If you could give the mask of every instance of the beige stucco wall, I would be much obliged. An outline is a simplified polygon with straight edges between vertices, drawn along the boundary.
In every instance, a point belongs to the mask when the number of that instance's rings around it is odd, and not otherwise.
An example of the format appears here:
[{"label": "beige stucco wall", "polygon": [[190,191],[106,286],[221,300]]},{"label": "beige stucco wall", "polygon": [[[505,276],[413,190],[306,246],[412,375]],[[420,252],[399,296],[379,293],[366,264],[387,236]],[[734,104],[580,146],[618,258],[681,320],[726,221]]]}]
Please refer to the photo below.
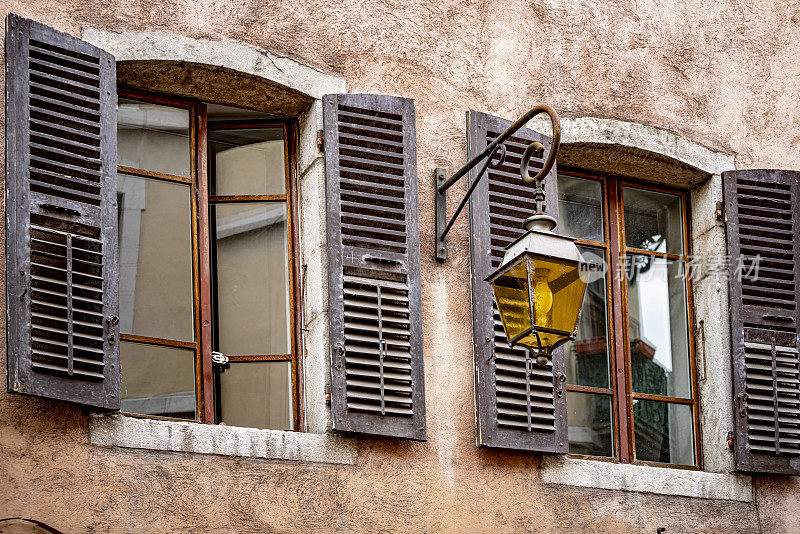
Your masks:
[{"label": "beige stucco wall", "polygon": [[463,215],[449,238],[448,262],[440,266],[432,259],[433,199],[429,178],[436,165],[453,170],[463,163],[465,151],[464,111],[471,108],[513,118],[535,103],[548,102],[566,116],[600,116],[651,125],[735,157],[737,167],[800,168],[800,4],[788,1],[753,4],[736,0],[672,3],[644,0],[466,2],[462,1],[364,2],[192,0],[163,2],[26,0],[1,3],[3,8],[80,36],[82,27],[135,31],[169,31],[197,38],[238,40],[345,78],[349,91],[394,94],[416,98],[418,139],[428,442],[422,443],[359,437],[357,463],[343,466],[97,447],[89,444],[89,412],[66,405],[0,393],[0,517],[19,516],[39,520],[65,532],[270,531],[621,532],[763,532],[800,532],[800,480],[781,477],[757,477],[756,503],[701,499],[541,484],[537,456],[475,449],[467,221]]}]

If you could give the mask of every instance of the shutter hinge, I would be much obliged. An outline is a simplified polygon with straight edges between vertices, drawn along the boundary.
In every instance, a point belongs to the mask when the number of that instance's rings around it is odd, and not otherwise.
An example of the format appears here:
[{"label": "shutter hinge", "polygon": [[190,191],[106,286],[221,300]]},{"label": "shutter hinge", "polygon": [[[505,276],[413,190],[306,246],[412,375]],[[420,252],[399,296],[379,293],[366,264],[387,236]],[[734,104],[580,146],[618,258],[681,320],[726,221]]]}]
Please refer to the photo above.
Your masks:
[{"label": "shutter hinge", "polygon": [[564,373],[557,376],[557,380],[556,387],[557,395],[560,399],[563,396],[565,388],[566,377]]},{"label": "shutter hinge", "polygon": [[747,413],[747,405],[748,393],[741,393],[738,397],[738,413],[739,417],[745,417]]},{"label": "shutter hinge", "polygon": [[734,433],[733,431],[729,431],[727,435],[727,437],[726,442],[729,450],[733,452],[734,450]]},{"label": "shutter hinge", "polygon": [[23,290],[19,297],[20,301],[25,302],[28,289],[28,284],[26,281],[26,272],[24,268],[21,268],[19,272],[21,278],[21,282],[23,286]]},{"label": "shutter hinge", "polygon": [[336,369],[340,371],[342,367],[342,363],[343,357],[345,353],[345,347],[340,343],[336,343],[333,348],[335,353],[334,358],[334,365]]},{"label": "shutter hinge", "polygon": [[724,202],[720,201],[716,202],[715,216],[716,220],[721,221],[723,221],[725,217],[724,206]]},{"label": "shutter hinge", "polygon": [[317,142],[316,140],[317,147],[319,151],[323,151],[324,149],[324,130],[320,129],[317,133]]},{"label": "shutter hinge", "polygon": [[108,329],[107,340],[110,345],[114,345],[116,342],[116,327],[119,323],[119,319],[117,315],[112,315],[108,317],[107,316],[106,321]]},{"label": "shutter hinge", "polygon": [[330,384],[326,384],[324,388],[324,394],[325,404],[328,406],[332,405],[331,404],[331,388]]}]

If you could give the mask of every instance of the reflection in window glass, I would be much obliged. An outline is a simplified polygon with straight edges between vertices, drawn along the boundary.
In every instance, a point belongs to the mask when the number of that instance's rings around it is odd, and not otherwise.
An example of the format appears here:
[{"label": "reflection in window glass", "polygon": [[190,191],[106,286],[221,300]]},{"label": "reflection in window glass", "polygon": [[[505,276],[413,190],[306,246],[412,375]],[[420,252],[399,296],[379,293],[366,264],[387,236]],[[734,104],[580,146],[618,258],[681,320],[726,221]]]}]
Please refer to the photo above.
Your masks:
[{"label": "reflection in window glass", "polygon": [[600,242],[604,241],[603,214],[602,184],[598,181],[558,174],[558,187],[559,233],[563,235]]},{"label": "reflection in window glass", "polygon": [[611,397],[607,395],[592,394],[568,391],[567,395],[569,452],[575,454],[581,454],[599,456],[614,456],[614,450],[612,432],[612,418]]},{"label": "reflection in window glass", "polygon": [[582,306],[576,341],[565,344],[566,372],[568,384],[606,388],[610,387],[609,376],[609,358],[607,324],[607,300],[604,253],[603,249],[593,249],[586,247],[579,247],[584,260],[588,263],[599,266],[602,270],[584,271],[588,277],[588,283]]},{"label": "reflection in window glass", "polygon": [[120,328],[122,333],[184,341],[194,341],[192,269],[192,229],[189,185],[128,175],[118,174]]},{"label": "reflection in window glass", "polygon": [[289,289],[289,269],[286,204],[282,203],[228,203],[211,206],[212,222],[215,232],[215,280],[217,316],[216,327],[216,349],[228,355],[290,354]]},{"label": "reflection in window glass", "polygon": [[195,376],[194,350],[127,342],[120,343],[121,387],[121,411],[128,413],[163,416],[192,420],[196,418]]},{"label": "reflection in window glass", "polygon": [[627,271],[628,283],[628,315],[632,384],[634,392],[687,398],[691,398],[689,347],[684,273],[683,262],[641,255],[629,255]]},{"label": "reflection in window glass", "polygon": [[222,129],[209,131],[210,185],[211,194],[219,196],[232,195],[274,195],[286,193],[285,155],[283,128],[261,128],[259,129]]},{"label": "reflection in window glass", "polygon": [[625,240],[628,247],[636,248],[671,254],[683,254],[683,226],[681,200],[681,196],[623,186],[624,218]]},{"label": "reflection in window glass", "polygon": [[221,422],[234,426],[282,430],[293,430],[292,395],[291,362],[241,362],[230,364],[230,368],[220,373],[220,390],[222,411]]},{"label": "reflection in window glass", "polygon": [[686,465],[695,465],[692,406],[686,405],[640,399],[633,401],[634,423],[636,454],[638,460]]},{"label": "reflection in window glass", "polygon": [[117,135],[118,165],[162,173],[186,177],[190,176],[189,110],[171,107],[121,98],[118,102],[117,123]]}]

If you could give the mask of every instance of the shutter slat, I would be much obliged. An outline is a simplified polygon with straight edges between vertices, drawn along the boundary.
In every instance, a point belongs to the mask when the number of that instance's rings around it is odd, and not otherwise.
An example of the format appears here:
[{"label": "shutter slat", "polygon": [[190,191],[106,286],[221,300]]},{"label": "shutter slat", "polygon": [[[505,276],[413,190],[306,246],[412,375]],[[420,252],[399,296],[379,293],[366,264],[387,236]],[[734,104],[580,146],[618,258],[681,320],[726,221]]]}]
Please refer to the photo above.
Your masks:
[{"label": "shutter slat", "polygon": [[70,139],[60,136],[51,135],[45,132],[36,132],[32,127],[31,138],[32,142],[46,150],[60,150],[69,157],[85,159],[86,161],[94,163],[99,167],[100,163],[100,154],[99,147],[89,145]]},{"label": "shutter slat", "polygon": [[58,128],[63,126],[65,134],[75,131],[89,140],[94,136],[100,139],[100,131],[95,122],[90,120],[84,120],[56,110],[37,106],[32,103],[30,107],[30,115],[32,123],[39,123]]},{"label": "shutter slat", "polygon": [[384,204],[378,205],[368,202],[369,201],[378,199],[383,200],[387,200],[377,195],[367,194],[358,194],[363,202],[342,200],[341,205],[343,213],[358,213],[360,217],[366,214],[377,213],[381,214],[381,218],[385,217],[387,221],[393,221],[399,219],[405,215],[403,208],[397,208]]},{"label": "shutter slat", "polygon": [[338,430],[425,440],[426,436],[421,331],[421,305],[415,133],[413,101],[403,98],[366,95],[328,95],[324,99],[325,152],[329,279],[329,309],[332,349],[331,400],[334,428]]},{"label": "shutter slat", "polygon": [[[363,189],[368,192],[375,191],[379,191],[382,195],[397,197],[403,197],[405,192],[404,187],[395,185],[387,182],[385,178],[376,173],[360,172],[361,173],[351,173],[356,176],[356,179],[340,178],[340,187],[345,190],[358,191]],[[374,178],[374,180],[365,180],[362,178]]]},{"label": "shutter slat", "polygon": [[345,126],[339,126],[339,131],[345,133],[350,133],[367,139],[371,142],[380,144],[384,144],[388,147],[393,146],[403,146],[403,137],[401,133],[394,131],[384,129],[379,127],[347,122]]},{"label": "shutter slat", "polygon": [[[727,242],[731,263],[729,281],[731,312],[731,331],[735,425],[735,457],[737,469],[742,472],[800,474],[800,386],[799,323],[800,280],[795,274],[800,257],[800,236],[795,221],[800,220],[800,173],[787,171],[748,170],[723,173],[723,189],[726,202]],[[758,278],[748,277],[746,267],[741,280],[737,271],[739,257],[748,257],[748,264],[756,256],[760,257]]]},{"label": "shutter slat", "polygon": [[346,106],[341,106],[337,114],[338,119],[341,124],[367,126],[385,131],[388,133],[396,135],[402,135],[403,125],[402,116],[398,115],[391,116],[387,115],[380,115],[372,113],[365,113],[365,110],[354,107],[347,108]]},{"label": "shutter slat", "polygon": [[341,150],[348,149],[353,153],[357,153],[361,157],[377,161],[385,161],[390,160],[402,166],[402,151],[398,152],[391,149],[392,148],[381,143],[372,143],[367,146],[360,142],[353,140],[349,136],[340,134],[339,138]]},{"label": "shutter slat", "polygon": [[8,279],[8,295],[15,295],[16,304],[8,310],[8,385],[12,391],[114,410],[120,409],[118,326],[114,319],[118,313],[118,277],[116,195],[116,83],[114,58],[93,46],[48,27],[11,14],[6,19],[7,146],[6,185],[7,209],[6,271],[17,275]]},{"label": "shutter slat", "polygon": [[402,141],[392,141],[385,139],[377,139],[371,136],[348,133],[340,129],[338,136],[340,144],[349,146],[362,147],[368,147],[377,151],[378,154],[384,153],[394,155],[402,154],[403,145]]},{"label": "shutter slat", "polygon": [[[470,200],[474,355],[476,372],[476,397],[479,445],[484,446],[556,453],[567,453],[566,396],[555,392],[555,377],[563,374],[565,365],[562,351],[556,352],[547,367],[541,368],[529,363],[526,350],[509,346],[493,300],[491,286],[484,280],[501,261],[507,246],[524,233],[522,225],[525,219],[534,213],[533,186],[523,182],[519,174],[520,156],[530,142],[536,140],[549,147],[550,139],[528,129],[522,129],[507,142],[506,161],[498,168],[490,168],[477,187]],[[474,157],[512,123],[499,118],[472,111],[468,116],[468,159]],[[556,172],[554,168],[544,182],[548,213],[557,217]],[[531,169],[540,169],[543,161],[533,159]],[[477,170],[472,170],[470,182],[476,178]]]},{"label": "shutter slat", "polygon": [[97,97],[79,94],[73,91],[64,90],[52,84],[37,83],[36,81],[31,81],[29,85],[32,93],[38,95],[60,101],[68,105],[73,105],[85,108],[88,112],[98,112],[100,107],[99,94]]},{"label": "shutter slat", "polygon": [[99,71],[97,62],[94,57],[87,55],[80,55],[73,53],[69,53],[65,49],[32,38],[29,43],[32,57],[38,57],[44,60],[72,66],[75,69],[87,72],[99,77]]}]

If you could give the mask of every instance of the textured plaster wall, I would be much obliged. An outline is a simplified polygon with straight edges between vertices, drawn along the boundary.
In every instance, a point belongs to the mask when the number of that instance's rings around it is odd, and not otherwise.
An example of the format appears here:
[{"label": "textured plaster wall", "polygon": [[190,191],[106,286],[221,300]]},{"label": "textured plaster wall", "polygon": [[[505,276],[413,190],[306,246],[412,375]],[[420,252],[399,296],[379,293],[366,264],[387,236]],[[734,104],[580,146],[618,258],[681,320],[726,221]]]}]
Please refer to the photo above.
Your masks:
[{"label": "textured plaster wall", "polygon": [[800,481],[792,478],[758,477],[755,504],[541,484],[536,456],[475,449],[474,442],[467,221],[464,215],[449,238],[449,260],[443,266],[432,261],[433,197],[428,181],[434,166],[457,167],[464,161],[464,111],[471,108],[513,118],[534,103],[548,102],[566,116],[599,116],[651,125],[735,157],[737,167],[800,168],[800,4],[789,2],[610,0],[477,1],[451,0],[362,2],[231,0],[137,1],[29,0],[1,2],[4,8],[79,36],[83,27],[131,31],[169,31],[196,38],[237,40],[345,78],[349,91],[396,94],[417,99],[428,443],[359,438],[356,465],[329,465],[97,447],[89,444],[88,412],[57,403],[0,394],[0,517],[19,516],[40,520],[65,532],[283,531],[622,532],[760,532],[800,532]]}]

